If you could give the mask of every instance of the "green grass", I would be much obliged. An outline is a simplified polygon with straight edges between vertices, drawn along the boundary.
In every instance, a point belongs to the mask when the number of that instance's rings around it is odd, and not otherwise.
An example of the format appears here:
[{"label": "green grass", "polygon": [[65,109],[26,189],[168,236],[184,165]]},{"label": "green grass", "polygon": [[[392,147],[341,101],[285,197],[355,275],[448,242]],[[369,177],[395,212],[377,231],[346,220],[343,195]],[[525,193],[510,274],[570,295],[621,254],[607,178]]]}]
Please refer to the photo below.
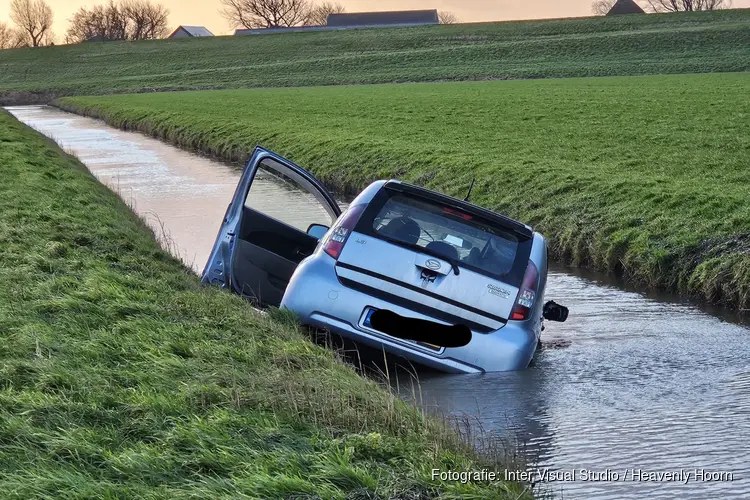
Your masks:
[{"label": "green grass", "polygon": [[115,126],[137,129],[180,145],[233,161],[244,160],[255,144],[262,144],[294,160],[340,191],[355,192],[374,179],[396,177],[463,197],[473,177],[477,179],[472,201],[532,223],[550,238],[552,254],[559,259],[622,275],[639,284],[700,296],[708,300],[745,308],[750,306],[750,104],[750,73],[662,76],[494,82],[475,82],[193,92],[66,98],[59,103],[65,108],[104,119]]},{"label": "green grass", "polygon": [[145,91],[402,82],[631,75],[677,73],[733,72],[750,70],[750,9],[709,12],[435,26],[411,28],[332,31],[167,41],[99,43],[36,49],[0,51],[0,103],[47,101],[53,96]]},{"label": "green grass", "polygon": [[275,311],[270,316],[257,313],[242,299],[215,288],[203,287],[184,266],[159,248],[150,230],[114,194],[98,183],[78,162],[0,110],[0,425],[0,495],[3,499],[54,498],[301,498],[362,499],[385,498],[521,498],[520,484],[462,485],[430,481],[430,468],[458,469],[478,466],[448,427],[412,409],[374,382],[361,377],[337,359],[333,352],[312,344],[289,317]]}]

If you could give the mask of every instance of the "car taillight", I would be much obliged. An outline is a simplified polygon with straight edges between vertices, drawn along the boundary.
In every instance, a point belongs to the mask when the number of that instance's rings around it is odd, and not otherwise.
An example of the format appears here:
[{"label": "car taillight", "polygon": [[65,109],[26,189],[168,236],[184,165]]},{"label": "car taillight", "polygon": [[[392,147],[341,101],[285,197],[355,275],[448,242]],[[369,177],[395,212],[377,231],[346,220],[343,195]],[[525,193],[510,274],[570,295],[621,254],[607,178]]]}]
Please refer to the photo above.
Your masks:
[{"label": "car taillight", "polygon": [[347,240],[357,223],[364,210],[366,205],[351,206],[334,225],[326,241],[323,246],[324,251],[334,259],[338,259]]},{"label": "car taillight", "polygon": [[512,310],[510,320],[527,320],[535,303],[536,297],[536,290],[538,283],[539,274],[536,265],[530,260],[523,278],[521,288],[517,299]]}]

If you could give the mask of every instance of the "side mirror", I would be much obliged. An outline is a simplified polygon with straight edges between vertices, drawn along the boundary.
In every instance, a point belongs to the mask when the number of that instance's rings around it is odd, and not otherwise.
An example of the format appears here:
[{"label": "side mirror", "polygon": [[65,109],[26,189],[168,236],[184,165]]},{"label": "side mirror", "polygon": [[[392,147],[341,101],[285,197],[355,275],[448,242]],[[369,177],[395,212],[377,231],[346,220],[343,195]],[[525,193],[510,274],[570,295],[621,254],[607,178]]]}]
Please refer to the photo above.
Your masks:
[{"label": "side mirror", "polygon": [[327,226],[320,224],[311,224],[307,230],[307,234],[319,240],[327,233],[330,228]]},{"label": "side mirror", "polygon": [[553,301],[550,301],[544,304],[543,311],[543,317],[548,320],[558,322],[565,322],[567,318],[570,310],[566,307],[558,304]]}]

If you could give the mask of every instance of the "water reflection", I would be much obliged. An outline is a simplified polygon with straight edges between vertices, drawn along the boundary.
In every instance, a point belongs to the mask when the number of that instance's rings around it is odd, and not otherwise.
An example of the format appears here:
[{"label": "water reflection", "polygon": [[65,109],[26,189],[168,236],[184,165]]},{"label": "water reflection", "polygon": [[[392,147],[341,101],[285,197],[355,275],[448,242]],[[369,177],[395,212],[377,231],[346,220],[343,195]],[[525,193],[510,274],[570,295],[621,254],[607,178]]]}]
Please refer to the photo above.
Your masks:
[{"label": "water reflection", "polygon": [[[421,376],[422,399],[447,411],[473,411],[478,414],[483,427],[516,434],[528,441],[527,452],[531,468],[604,472],[608,470],[619,472],[620,481],[581,481],[548,485],[568,498],[710,498],[719,495],[726,498],[750,498],[750,450],[745,437],[750,430],[750,354],[748,329],[703,313],[690,306],[644,299],[640,294],[598,285],[579,277],[552,272],[546,297],[559,299],[572,309],[569,321],[561,325],[549,325],[545,333],[546,340],[562,339],[570,343],[566,349],[544,349],[531,369],[513,374],[489,374],[477,377]],[[646,472],[684,471],[692,473],[689,483],[623,480],[625,472],[635,470]],[[734,480],[705,483],[694,480],[694,469],[734,472]]]}]

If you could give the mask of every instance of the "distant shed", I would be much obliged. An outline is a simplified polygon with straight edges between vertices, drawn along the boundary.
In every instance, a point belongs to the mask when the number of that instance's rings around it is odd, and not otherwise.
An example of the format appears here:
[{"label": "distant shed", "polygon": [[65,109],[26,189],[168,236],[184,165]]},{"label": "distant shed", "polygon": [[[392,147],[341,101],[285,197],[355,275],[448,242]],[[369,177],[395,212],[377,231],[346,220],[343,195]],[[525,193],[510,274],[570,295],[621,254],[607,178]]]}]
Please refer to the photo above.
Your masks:
[{"label": "distant shed", "polygon": [[643,14],[646,12],[633,0],[617,0],[617,1],[610,10],[607,14],[607,16],[613,15],[630,14]]},{"label": "distant shed", "polygon": [[390,11],[374,12],[346,13],[339,13],[329,14],[327,18],[327,26],[332,27],[344,27],[348,28],[359,27],[413,26],[439,24],[438,10],[434,9],[432,10]]},{"label": "distant shed", "polygon": [[215,35],[206,28],[201,26],[179,26],[168,38],[172,39],[175,38],[202,37],[211,37]]}]

